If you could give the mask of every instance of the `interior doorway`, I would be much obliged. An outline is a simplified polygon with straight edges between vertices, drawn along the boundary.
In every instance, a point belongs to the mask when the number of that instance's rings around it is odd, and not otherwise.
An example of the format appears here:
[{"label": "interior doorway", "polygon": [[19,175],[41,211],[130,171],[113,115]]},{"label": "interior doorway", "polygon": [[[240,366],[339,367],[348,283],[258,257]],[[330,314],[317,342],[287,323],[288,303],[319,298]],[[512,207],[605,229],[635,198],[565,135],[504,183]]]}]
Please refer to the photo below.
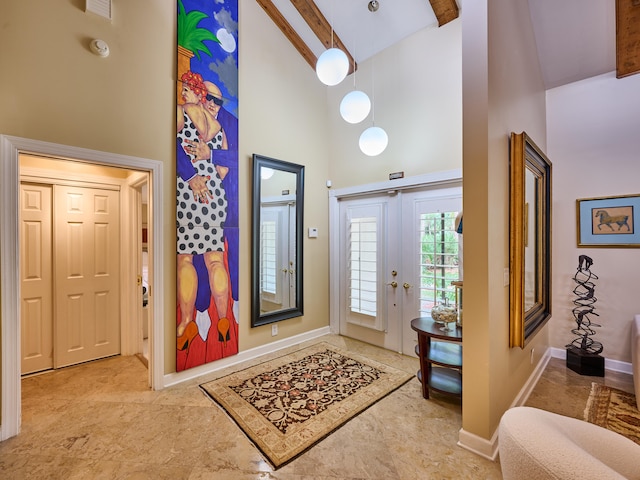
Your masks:
[{"label": "interior doorway", "polygon": [[20,250],[22,375],[30,374],[119,354],[136,354],[148,366],[148,358],[144,354],[144,338],[148,338],[145,314],[149,311],[143,300],[149,288],[148,263],[142,258],[148,247],[148,241],[143,243],[147,226],[148,197],[145,193],[149,175],[145,172],[20,153]]},{"label": "interior doorway", "polygon": [[[2,266],[0,283],[2,332],[1,360],[2,372],[0,441],[19,434],[21,394],[20,275],[19,260],[20,256],[19,229],[20,154],[27,154],[74,162],[80,165],[94,165],[114,167],[129,170],[145,178],[149,188],[148,265],[149,282],[154,288],[149,291],[149,383],[152,389],[162,389],[164,381],[163,360],[164,354],[162,321],[163,313],[162,261],[163,247],[162,234],[162,203],[160,197],[162,182],[162,162],[153,160],[108,153],[14,137],[0,135],[0,197],[2,208],[0,212],[0,262]],[[123,297],[124,308],[128,311],[135,305],[142,307],[135,289],[137,282],[135,256],[140,256],[139,250],[129,249],[130,253],[123,253],[122,290],[128,291]],[[135,331],[142,327],[128,321],[125,325],[123,350],[134,354],[132,344],[138,341]],[[125,201],[128,208],[133,209],[135,195],[129,194],[136,189],[133,180],[126,190]],[[124,236],[140,230],[127,221]]]}]

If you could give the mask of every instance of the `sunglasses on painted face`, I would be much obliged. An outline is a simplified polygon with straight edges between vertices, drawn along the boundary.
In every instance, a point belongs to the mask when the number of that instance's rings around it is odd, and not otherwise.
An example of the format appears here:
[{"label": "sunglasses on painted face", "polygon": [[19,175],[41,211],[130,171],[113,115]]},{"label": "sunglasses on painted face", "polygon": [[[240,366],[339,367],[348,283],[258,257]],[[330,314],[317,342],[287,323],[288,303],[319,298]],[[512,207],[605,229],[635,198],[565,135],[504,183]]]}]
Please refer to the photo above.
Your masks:
[{"label": "sunglasses on painted face", "polygon": [[206,96],[206,100],[211,101],[213,101],[216,105],[221,106],[223,105],[223,101],[222,99],[217,97],[210,94],[207,94]]}]

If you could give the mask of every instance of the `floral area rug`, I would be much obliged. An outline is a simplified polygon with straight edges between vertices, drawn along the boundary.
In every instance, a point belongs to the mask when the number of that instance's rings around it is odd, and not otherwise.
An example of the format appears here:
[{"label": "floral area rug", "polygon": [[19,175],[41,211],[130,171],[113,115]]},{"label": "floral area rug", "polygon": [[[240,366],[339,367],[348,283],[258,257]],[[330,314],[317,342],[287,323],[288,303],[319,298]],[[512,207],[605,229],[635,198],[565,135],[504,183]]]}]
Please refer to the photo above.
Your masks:
[{"label": "floral area rug", "polygon": [[640,445],[640,412],[637,407],[635,395],[621,390],[596,383],[592,383],[592,387],[591,391],[584,414],[584,419],[589,422],[608,429],[627,437],[636,443]]},{"label": "floral area rug", "polygon": [[411,379],[413,375],[350,352],[345,352],[327,343],[320,343],[304,349],[203,384],[199,386],[225,410],[275,468],[279,468],[317,443],[352,418]]}]

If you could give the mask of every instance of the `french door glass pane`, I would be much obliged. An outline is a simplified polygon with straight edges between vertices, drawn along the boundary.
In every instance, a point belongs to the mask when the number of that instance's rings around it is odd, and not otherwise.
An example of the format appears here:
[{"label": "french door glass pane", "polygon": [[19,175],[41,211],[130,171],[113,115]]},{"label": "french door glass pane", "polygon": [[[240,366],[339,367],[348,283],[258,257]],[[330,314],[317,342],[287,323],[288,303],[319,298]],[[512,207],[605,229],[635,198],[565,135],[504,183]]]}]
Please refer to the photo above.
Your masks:
[{"label": "french door glass pane", "polygon": [[458,212],[437,212],[420,214],[418,231],[420,250],[419,258],[420,296],[420,316],[429,315],[432,307],[437,303],[447,303],[455,306],[455,287],[451,286],[452,281],[459,280],[459,239],[455,229],[455,220]]}]

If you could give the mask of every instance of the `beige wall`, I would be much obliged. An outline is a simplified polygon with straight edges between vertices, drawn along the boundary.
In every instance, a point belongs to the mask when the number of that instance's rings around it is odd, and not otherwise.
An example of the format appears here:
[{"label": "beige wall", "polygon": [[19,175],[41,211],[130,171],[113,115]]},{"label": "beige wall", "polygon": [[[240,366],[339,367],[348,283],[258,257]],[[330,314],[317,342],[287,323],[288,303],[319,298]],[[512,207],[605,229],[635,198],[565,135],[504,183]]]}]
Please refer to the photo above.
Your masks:
[{"label": "beige wall", "polygon": [[510,132],[526,131],[542,149],[546,149],[544,88],[539,70],[527,0],[481,1],[466,3],[463,15],[463,155],[465,294],[465,324],[463,392],[463,430],[484,439],[490,439],[496,429],[502,414],[509,406],[533,371],[530,357],[532,348],[534,364],[538,362],[548,343],[548,327],[544,328],[524,349],[509,347],[509,287],[504,285],[503,270],[509,267],[509,164],[508,137]]},{"label": "beige wall", "polygon": [[[366,125],[350,126],[340,119],[337,107],[343,95],[352,88],[352,77],[336,88],[322,87],[311,69],[254,1],[240,1],[240,265],[240,350],[245,350],[293,335],[328,325],[328,216],[326,179],[332,179],[334,188],[383,181],[391,171],[404,171],[406,176],[463,167],[465,224],[465,316],[463,429],[489,440],[501,416],[533,371],[529,352],[534,348],[534,365],[549,343],[547,327],[524,349],[508,349],[508,287],[503,286],[503,270],[508,267],[508,133],[526,130],[541,148],[546,149],[545,103],[526,0],[479,0],[465,3],[461,18],[442,28],[417,32],[392,50],[382,51],[374,61],[363,62],[356,76],[357,85],[371,95],[372,72],[375,76],[376,124],[386,129],[391,141],[385,153],[372,159],[360,153],[356,141]],[[164,189],[172,195],[163,195],[164,223],[174,225],[175,45],[175,2],[141,1],[114,1],[114,19],[111,23],[84,11],[84,0],[24,0],[20,2],[2,2],[0,38],[0,133],[163,161]],[[306,166],[305,203],[305,227],[318,227],[318,239],[305,239],[305,317],[281,322],[279,337],[271,337],[269,327],[249,328],[251,157],[253,152]],[[166,372],[174,372],[175,324],[175,258],[170,254],[164,260],[166,298],[165,302]],[[104,60],[90,53],[88,43],[93,37],[108,41],[112,55]],[[163,240],[170,252],[175,247],[174,229],[167,227]],[[566,161],[550,152],[552,162]],[[619,193],[610,183],[606,193]]]},{"label": "beige wall", "polygon": [[[84,11],[84,0],[26,0],[22,2],[3,2],[0,13],[3,26],[0,30],[0,106],[0,133],[15,136],[158,160],[164,163],[164,190],[172,194],[163,196],[164,221],[167,226],[163,239],[168,252],[175,250],[175,231],[168,226],[175,225],[175,78],[176,64],[175,2],[138,1],[134,2],[114,2],[113,22]],[[328,325],[328,261],[328,210],[324,180],[327,176],[327,145],[322,139],[327,137],[326,96],[314,73],[256,3],[241,1],[240,6],[240,193],[240,350],[247,349]],[[319,239],[305,240],[305,316],[281,322],[278,337],[271,337],[269,327],[250,329],[250,216],[251,156],[253,152],[305,165],[307,169],[305,224],[319,227]],[[164,260],[165,282],[165,373],[175,371],[175,273],[175,257],[168,254]],[[99,37],[108,43],[111,51],[109,58],[100,58],[89,51],[89,40]]]},{"label": "beige wall", "polygon": [[[330,178],[334,188],[386,181],[389,173],[403,171],[407,177],[440,171],[462,168],[462,95],[461,20],[457,19],[442,27],[421,30],[359,65],[355,79],[356,88],[370,95],[374,111],[360,124],[349,124],[340,117],[339,106],[343,96],[355,88],[352,75],[339,85],[327,89],[331,139]],[[360,134],[372,124],[375,113],[375,125],[385,129],[389,137],[389,144],[385,151],[377,157],[368,157],[359,150],[358,141]]]},{"label": "beige wall", "polygon": [[640,313],[640,297],[637,292],[640,281],[640,248],[577,248],[576,223],[576,199],[640,194],[640,163],[638,157],[640,142],[636,127],[640,105],[640,74],[617,79],[614,72],[602,75],[547,91],[548,131],[548,151],[554,167],[553,232],[553,319],[550,326],[552,346],[562,349],[575,338],[571,331],[576,325],[572,312],[575,283],[573,279],[577,269],[578,255],[585,254],[591,257],[594,263],[591,269],[597,276],[595,294],[598,299],[595,305],[599,317],[591,316],[592,321],[603,326],[594,329],[597,333],[593,338],[604,345],[602,355],[608,360],[631,362],[630,327],[634,315]]},{"label": "beige wall", "polygon": [[[241,293],[244,299],[241,316],[246,324],[240,332],[240,346],[243,350],[329,325],[328,312],[328,203],[325,182],[327,176],[328,148],[325,140],[328,136],[325,92],[314,72],[256,2],[240,1],[240,31],[239,44],[240,52],[240,166],[241,189],[245,188],[241,209],[242,228],[241,249],[245,254],[241,261]],[[250,266],[250,196],[251,156],[255,153],[305,166],[305,184],[304,233],[310,225],[318,228],[318,239],[308,239],[305,233],[303,246],[304,268],[304,316],[279,322],[279,335],[272,338],[270,325],[251,329],[245,327],[249,324]]]}]

